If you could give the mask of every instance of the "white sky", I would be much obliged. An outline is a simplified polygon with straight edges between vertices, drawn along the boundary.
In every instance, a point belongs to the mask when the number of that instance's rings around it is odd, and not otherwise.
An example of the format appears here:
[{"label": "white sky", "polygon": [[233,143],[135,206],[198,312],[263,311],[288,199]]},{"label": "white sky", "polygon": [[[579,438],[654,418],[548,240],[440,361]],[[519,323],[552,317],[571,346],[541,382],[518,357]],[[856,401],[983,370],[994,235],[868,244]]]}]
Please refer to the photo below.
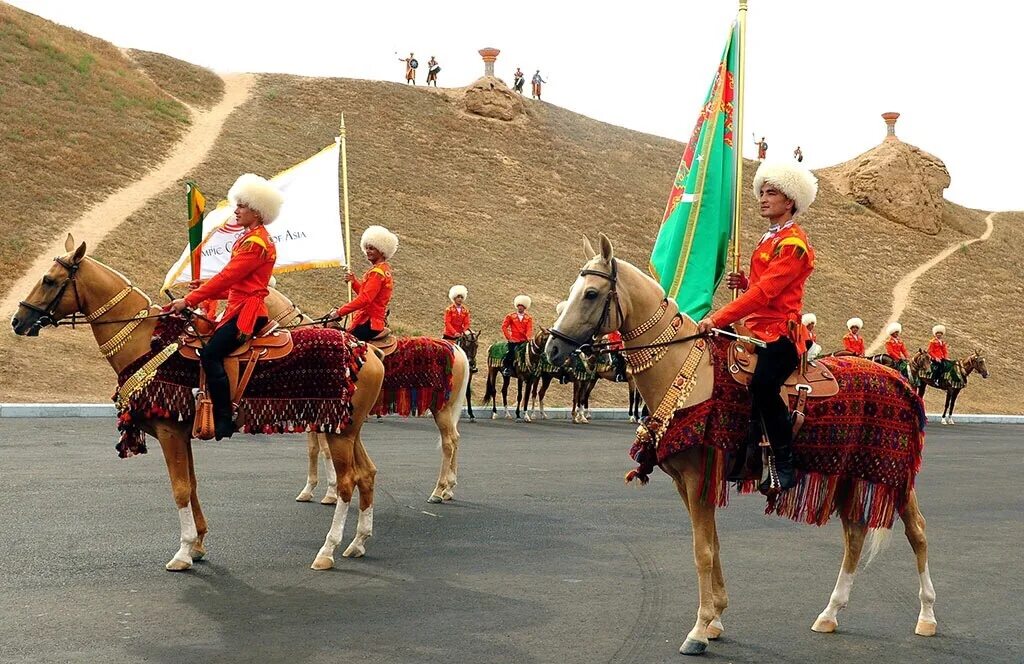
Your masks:
[{"label": "white sky", "polygon": [[[430,55],[435,55],[443,68],[438,81],[444,86],[464,86],[483,73],[478,48],[500,47],[496,73],[510,83],[517,64],[529,75],[539,68],[546,81],[544,100],[607,122],[679,140],[688,139],[738,5],[734,0],[598,2],[520,0],[513,2],[446,2],[293,0],[284,3],[223,1],[12,0],[16,6],[123,46],[161,52],[224,72],[275,72],[402,81],[405,67],[396,58],[413,50],[421,63],[420,84]],[[953,3],[918,0],[749,0],[744,153],[753,156],[751,133],[767,136],[770,158],[788,157],[799,143],[808,166],[815,168],[845,161],[879,143],[884,136],[883,111],[900,111],[897,135],[944,160],[953,180],[945,196],[960,204],[992,210],[1024,209],[1024,192],[1017,173],[1024,154],[1024,132],[1021,127],[1020,25],[1024,25],[1022,4],[987,0]]]}]

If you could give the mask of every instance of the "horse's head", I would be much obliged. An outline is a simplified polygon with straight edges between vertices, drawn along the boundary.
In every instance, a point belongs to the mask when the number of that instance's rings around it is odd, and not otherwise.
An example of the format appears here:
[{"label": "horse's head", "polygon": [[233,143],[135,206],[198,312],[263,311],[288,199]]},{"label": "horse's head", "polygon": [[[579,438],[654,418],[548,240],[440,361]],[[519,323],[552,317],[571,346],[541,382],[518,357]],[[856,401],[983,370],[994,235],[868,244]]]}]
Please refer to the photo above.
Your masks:
[{"label": "horse's head", "polygon": [[977,371],[983,378],[988,379],[988,372],[985,358],[981,349],[977,349],[970,357],[966,367],[968,371],[973,370]]},{"label": "horse's head", "polygon": [[919,348],[919,349],[910,362],[911,370],[918,376],[926,375],[930,373],[932,360],[928,354],[924,349]]},{"label": "horse's head", "polygon": [[458,339],[458,345],[465,353],[469,362],[471,372],[474,373],[478,372],[476,361],[478,346],[479,332],[470,330],[466,330]]},{"label": "horse's head", "polygon": [[584,251],[587,259],[567,298],[567,304],[551,329],[545,349],[548,359],[557,366],[562,364],[582,346],[590,344],[598,337],[619,328],[625,318],[624,302],[620,299],[618,290],[619,271],[610,240],[602,233],[600,239],[600,253],[595,252],[588,239],[584,238]]},{"label": "horse's head", "polygon": [[55,258],[53,264],[20,304],[11,321],[14,332],[20,336],[37,336],[42,327],[54,324],[59,320],[80,310],[81,306],[76,279],[79,270],[86,253],[86,243],[81,243],[76,250],[72,235],[68,234],[65,244],[67,254]]}]

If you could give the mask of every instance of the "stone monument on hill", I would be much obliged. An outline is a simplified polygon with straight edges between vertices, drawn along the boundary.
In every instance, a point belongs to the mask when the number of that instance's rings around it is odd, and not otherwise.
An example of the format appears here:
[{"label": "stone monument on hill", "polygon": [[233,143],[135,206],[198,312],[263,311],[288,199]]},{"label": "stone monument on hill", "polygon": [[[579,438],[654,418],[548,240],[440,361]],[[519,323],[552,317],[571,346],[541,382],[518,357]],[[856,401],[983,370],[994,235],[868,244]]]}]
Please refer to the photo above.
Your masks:
[{"label": "stone monument on hill", "polygon": [[506,121],[511,121],[525,112],[525,104],[519,95],[514,94],[506,84],[494,74],[494,63],[501,50],[494,48],[486,48],[478,50],[484,62],[484,76],[477,80],[465,89],[461,107],[468,113],[484,117]]}]

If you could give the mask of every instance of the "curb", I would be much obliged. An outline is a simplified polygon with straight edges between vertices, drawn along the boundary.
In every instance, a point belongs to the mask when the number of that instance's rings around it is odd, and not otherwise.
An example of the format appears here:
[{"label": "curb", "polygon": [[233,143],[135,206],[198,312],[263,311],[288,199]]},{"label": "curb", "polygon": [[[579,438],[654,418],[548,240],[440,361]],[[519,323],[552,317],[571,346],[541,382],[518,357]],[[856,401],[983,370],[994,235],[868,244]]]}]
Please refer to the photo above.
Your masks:
[{"label": "curb", "polygon": [[[110,404],[47,403],[0,403],[0,418],[77,418],[116,417],[116,408]],[[1024,415],[978,414],[957,414],[956,423],[967,424],[1024,424]],[[590,420],[628,420],[626,408],[593,408],[590,412]],[[545,412],[551,420],[570,420],[570,408],[549,408]],[[481,406],[475,409],[476,420],[490,420],[490,409]],[[928,415],[928,424],[940,424],[940,414],[932,413]],[[498,419],[504,419],[504,409],[498,409]],[[463,417],[467,416],[467,411],[463,409]]]}]

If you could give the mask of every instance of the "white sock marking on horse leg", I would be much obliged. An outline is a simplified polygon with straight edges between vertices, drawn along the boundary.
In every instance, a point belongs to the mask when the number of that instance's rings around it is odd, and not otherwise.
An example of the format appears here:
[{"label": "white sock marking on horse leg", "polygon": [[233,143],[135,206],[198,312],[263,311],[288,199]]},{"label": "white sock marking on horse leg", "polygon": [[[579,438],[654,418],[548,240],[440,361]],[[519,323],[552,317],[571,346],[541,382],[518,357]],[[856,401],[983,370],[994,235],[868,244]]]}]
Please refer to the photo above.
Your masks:
[{"label": "white sock marking on horse leg", "polygon": [[372,505],[366,509],[359,512],[356,533],[352,542],[342,555],[345,557],[360,557],[364,555],[365,551],[365,541],[372,536],[373,516],[373,509]]},{"label": "white sock marking on horse leg", "polygon": [[350,503],[339,500],[336,506],[335,512],[332,520],[332,524],[324,544],[318,553],[318,557],[322,556],[333,560],[333,554],[342,537]]},{"label": "white sock marking on horse leg", "polygon": [[840,610],[846,608],[856,573],[849,573],[841,569],[836,585],[830,597],[829,603],[823,612],[819,615],[818,620],[829,620],[833,622],[837,622],[837,615]]},{"label": "white sock marking on horse leg", "polygon": [[921,608],[919,616],[919,621],[923,621],[933,623],[937,622],[934,615],[935,592],[930,577],[928,565],[926,562],[924,571],[919,574],[920,580],[920,588],[919,597],[921,604]]},{"label": "white sock marking on horse leg", "polygon": [[190,502],[178,510],[180,526],[180,546],[178,552],[174,555],[173,559],[191,565],[193,561],[191,554],[192,548],[198,540],[198,534]]}]

